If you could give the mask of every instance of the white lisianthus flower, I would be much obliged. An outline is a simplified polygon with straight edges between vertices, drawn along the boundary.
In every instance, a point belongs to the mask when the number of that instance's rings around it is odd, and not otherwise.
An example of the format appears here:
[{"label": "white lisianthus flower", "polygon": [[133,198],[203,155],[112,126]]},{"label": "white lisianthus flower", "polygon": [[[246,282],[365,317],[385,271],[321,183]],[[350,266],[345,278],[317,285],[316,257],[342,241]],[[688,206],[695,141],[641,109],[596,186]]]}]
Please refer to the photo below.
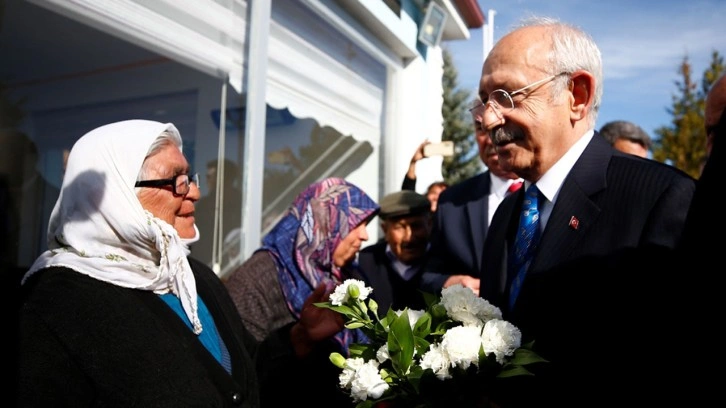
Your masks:
[{"label": "white lisianthus flower", "polygon": [[[410,326],[413,329],[419,318],[424,315],[425,311],[422,310],[408,309],[408,315]],[[399,316],[403,313],[403,310],[398,310],[394,312]]]},{"label": "white lisianthus flower", "polygon": [[442,293],[441,302],[448,314],[453,320],[461,322],[466,326],[472,325],[481,326],[487,321],[493,318],[501,318],[501,311],[484,299],[479,297],[470,289],[458,284],[442,289]]},{"label": "white lisianthus flower", "polygon": [[490,320],[485,325],[481,335],[482,343],[486,354],[494,353],[498,363],[503,364],[506,362],[505,357],[513,355],[514,351],[521,346],[521,331],[515,326],[508,321],[500,320]]},{"label": "white lisianthus flower", "polygon": [[357,370],[364,365],[365,361],[361,358],[350,358],[345,361],[345,367],[339,376],[339,383],[341,388],[350,389],[353,380],[355,376]]},{"label": "white lisianthus flower", "polygon": [[332,294],[330,295],[329,300],[332,305],[339,306],[347,303],[350,299],[348,288],[351,285],[355,285],[359,290],[358,300],[365,301],[372,291],[372,288],[366,287],[364,281],[353,279],[347,279],[341,284],[337,286]]},{"label": "white lisianthus flower", "polygon": [[370,398],[375,399],[380,398],[385,391],[390,387],[382,378],[378,369],[378,362],[370,360],[357,369],[351,385],[351,394],[356,402],[360,401],[364,401]]},{"label": "white lisianthus flower", "polygon": [[479,354],[479,350],[482,344],[481,332],[482,328],[479,326],[458,326],[450,329],[443,335],[441,343],[441,348],[448,358],[452,366],[458,366],[466,370],[472,364],[478,366]]},{"label": "white lisianthus flower", "polygon": [[391,358],[390,357],[390,356],[387,344],[383,344],[377,351],[376,354],[376,358],[379,363],[382,363]]},{"label": "white lisianthus flower", "polygon": [[420,364],[422,369],[431,369],[435,374],[439,380],[444,380],[452,377],[449,371],[451,363],[447,357],[442,351],[442,348],[437,344],[431,344],[428,351],[422,356]]}]

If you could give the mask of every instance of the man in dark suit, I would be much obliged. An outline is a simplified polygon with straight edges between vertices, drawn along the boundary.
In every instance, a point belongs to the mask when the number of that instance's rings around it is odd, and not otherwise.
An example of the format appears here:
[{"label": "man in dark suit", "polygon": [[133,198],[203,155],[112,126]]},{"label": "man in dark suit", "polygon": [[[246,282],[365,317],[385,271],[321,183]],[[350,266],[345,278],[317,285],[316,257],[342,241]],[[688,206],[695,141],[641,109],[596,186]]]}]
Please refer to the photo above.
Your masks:
[{"label": "man in dark suit", "polygon": [[[719,251],[723,249],[723,239],[713,238],[721,231],[726,231],[726,217],[720,216],[722,204],[721,199],[722,193],[720,184],[724,173],[724,156],[723,147],[726,134],[726,74],[722,74],[713,84],[706,98],[704,119],[706,138],[706,154],[707,160],[697,182],[696,192],[690,206],[681,244],[682,258],[686,266],[702,268],[707,271],[712,268],[713,263],[717,262]],[[717,293],[712,294],[716,296],[703,296],[704,301],[711,302],[719,297]],[[721,290],[720,285],[714,285],[709,288],[717,292]]]},{"label": "man in dark suit", "polygon": [[426,261],[429,237],[431,230],[431,218],[430,203],[426,197],[413,191],[404,190],[384,196],[381,200],[379,216],[384,237],[379,242],[360,251],[358,261],[361,274],[368,285],[373,288],[372,296],[379,305],[379,314],[384,317],[390,306],[399,311],[407,307],[414,309],[424,309],[425,304],[419,291],[423,265]]},{"label": "man in dark suit", "polygon": [[[499,157],[487,132],[482,131],[481,116],[472,113],[479,156],[487,170],[452,186],[443,191],[439,197],[437,210],[434,217],[434,224],[431,241],[431,260],[427,266],[427,271],[439,274],[428,274],[423,278],[428,286],[428,277],[443,279],[446,274],[463,274],[478,277],[480,273],[482,248],[487,234],[488,225],[497,207],[512,188],[522,184],[516,184],[520,180],[515,173],[502,169],[499,162]],[[439,286],[433,281],[433,286]]]},{"label": "man in dark suit", "polygon": [[[662,268],[658,260],[670,255],[678,244],[695,185],[694,180],[681,171],[661,163],[616,151],[594,129],[602,93],[602,68],[600,51],[589,35],[575,27],[549,19],[533,19],[503,37],[489,53],[483,67],[478,94],[484,103],[474,111],[482,117],[482,126],[495,143],[501,166],[525,178],[525,188],[504,199],[492,220],[484,246],[480,294],[503,310],[504,317],[521,329],[523,342],[534,340],[534,350],[550,362],[534,367],[534,376],[504,379],[494,395],[502,407],[561,406],[657,405],[656,400],[678,405],[682,396],[689,393],[679,374],[693,355],[682,356],[678,351],[697,347],[689,339],[675,335],[677,322],[688,322],[688,294],[679,289],[683,271]],[[515,254],[515,242],[525,225],[519,223],[524,202],[537,196],[538,226],[532,240],[533,258],[523,259]],[[524,190],[533,185],[538,189],[526,197]]]}]

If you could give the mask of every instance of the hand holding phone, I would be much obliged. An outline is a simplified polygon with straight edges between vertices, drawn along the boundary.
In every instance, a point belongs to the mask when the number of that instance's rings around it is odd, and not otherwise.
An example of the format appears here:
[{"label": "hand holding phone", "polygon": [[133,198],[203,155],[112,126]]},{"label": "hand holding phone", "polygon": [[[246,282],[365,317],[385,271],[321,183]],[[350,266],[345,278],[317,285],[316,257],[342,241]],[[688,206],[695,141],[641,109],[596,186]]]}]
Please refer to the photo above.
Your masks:
[{"label": "hand holding phone", "polygon": [[436,143],[430,143],[424,146],[423,152],[425,157],[429,157],[439,155],[446,157],[453,156],[454,152],[454,145],[453,141],[444,141]]}]

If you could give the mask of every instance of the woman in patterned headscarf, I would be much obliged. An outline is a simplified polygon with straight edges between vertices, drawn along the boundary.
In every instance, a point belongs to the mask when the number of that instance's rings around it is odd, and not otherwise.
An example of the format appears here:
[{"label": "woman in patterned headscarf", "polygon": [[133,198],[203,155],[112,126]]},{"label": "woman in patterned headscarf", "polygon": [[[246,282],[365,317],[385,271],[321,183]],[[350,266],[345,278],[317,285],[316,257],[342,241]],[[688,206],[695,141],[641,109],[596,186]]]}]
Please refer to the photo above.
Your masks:
[{"label": "woman in patterned headscarf", "polygon": [[[354,263],[363,242],[368,240],[366,225],[379,212],[379,206],[360,188],[340,178],[328,178],[312,184],[297,196],[286,214],[264,238],[262,246],[226,280],[226,285],[247,328],[259,339],[265,338],[272,330],[298,320],[306,298],[321,282],[330,288],[351,277],[359,278]],[[334,342],[320,342],[308,358],[310,365],[301,370],[299,387],[301,392],[309,387],[330,389],[330,400],[315,399],[315,406],[341,406],[352,402],[337,387],[339,370],[327,359],[331,351],[347,352],[347,347],[350,343],[365,341],[364,335],[358,330],[353,331],[345,329],[337,335]],[[286,406],[294,401],[283,398],[300,398],[294,392],[274,394],[277,405]]]}]

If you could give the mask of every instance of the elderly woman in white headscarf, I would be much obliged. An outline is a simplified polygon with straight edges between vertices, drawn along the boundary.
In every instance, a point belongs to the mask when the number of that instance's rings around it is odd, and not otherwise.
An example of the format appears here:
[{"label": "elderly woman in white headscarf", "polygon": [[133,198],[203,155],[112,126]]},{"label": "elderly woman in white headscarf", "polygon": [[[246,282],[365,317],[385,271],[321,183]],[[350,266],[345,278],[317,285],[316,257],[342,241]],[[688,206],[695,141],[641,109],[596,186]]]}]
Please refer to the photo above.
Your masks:
[{"label": "elderly woman in white headscarf", "polygon": [[[305,308],[304,318],[271,334],[263,343],[257,343],[244,327],[234,305],[218,277],[205,265],[189,257],[188,245],[200,238],[194,222],[194,204],[201,194],[183,153],[181,136],[173,124],[141,120],[129,120],[98,127],[77,140],[70,154],[59,198],[50,217],[48,251],[42,254],[23,278],[18,345],[19,406],[170,406],[234,406],[257,407],[266,382],[278,382],[289,364],[309,352],[315,342],[328,338],[342,329],[342,321],[337,313],[314,307]],[[325,286],[320,286],[308,299],[308,304],[325,300]]]}]

